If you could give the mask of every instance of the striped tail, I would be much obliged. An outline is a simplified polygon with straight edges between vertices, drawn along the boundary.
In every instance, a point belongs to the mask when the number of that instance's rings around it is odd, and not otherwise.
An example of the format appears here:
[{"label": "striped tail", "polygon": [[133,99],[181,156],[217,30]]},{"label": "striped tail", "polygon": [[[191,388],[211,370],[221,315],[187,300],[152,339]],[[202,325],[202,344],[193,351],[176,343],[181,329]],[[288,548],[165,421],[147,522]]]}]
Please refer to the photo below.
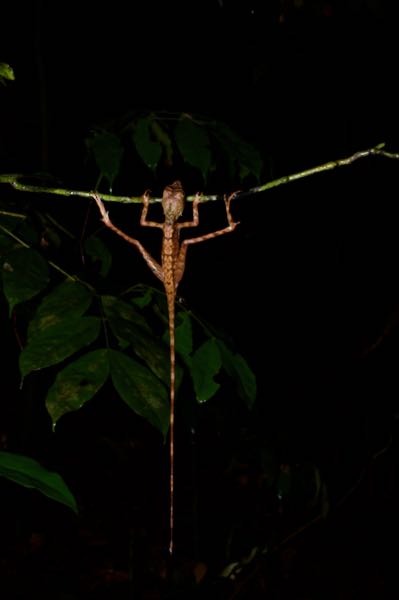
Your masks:
[{"label": "striped tail", "polygon": [[170,504],[169,521],[170,527],[169,550],[169,554],[172,555],[174,550],[174,430],[175,398],[175,299],[174,295],[168,294],[168,313],[169,327],[170,349],[170,418],[169,422],[170,438],[170,444],[169,448],[170,454]]}]

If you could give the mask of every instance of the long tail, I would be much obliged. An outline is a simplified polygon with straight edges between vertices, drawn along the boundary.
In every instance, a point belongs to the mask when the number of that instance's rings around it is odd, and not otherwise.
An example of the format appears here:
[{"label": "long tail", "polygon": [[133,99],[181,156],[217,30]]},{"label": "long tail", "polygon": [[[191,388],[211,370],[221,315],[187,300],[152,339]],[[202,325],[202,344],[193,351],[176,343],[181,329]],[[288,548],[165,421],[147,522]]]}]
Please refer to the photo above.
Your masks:
[{"label": "long tail", "polygon": [[170,444],[169,448],[170,454],[170,504],[169,521],[170,527],[169,550],[169,554],[172,555],[174,550],[174,430],[175,398],[175,309],[174,298],[168,298],[168,314],[169,326],[170,348],[170,419],[169,423],[170,437]]}]

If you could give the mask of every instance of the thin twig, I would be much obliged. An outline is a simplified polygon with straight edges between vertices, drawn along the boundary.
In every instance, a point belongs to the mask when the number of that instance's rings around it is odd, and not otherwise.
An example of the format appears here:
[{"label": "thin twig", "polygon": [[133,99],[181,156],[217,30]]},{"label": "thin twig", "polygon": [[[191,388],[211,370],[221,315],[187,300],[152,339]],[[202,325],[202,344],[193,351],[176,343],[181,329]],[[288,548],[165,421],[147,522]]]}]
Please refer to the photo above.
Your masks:
[{"label": "thin twig", "polygon": [[[338,167],[347,166],[352,164],[357,160],[371,156],[381,156],[387,158],[399,160],[399,153],[388,152],[383,149],[386,144],[382,143],[371,148],[361,151],[359,151],[348,157],[331,161],[315,167],[276,179],[261,185],[242,192],[237,192],[236,197],[251,195],[268,190],[281,185],[293,182],[306,177],[332,170]],[[93,199],[93,191],[71,190],[63,188],[52,188],[23,183],[24,178],[26,181],[27,176],[22,174],[9,174],[7,175],[0,175],[0,183],[7,183],[11,185],[16,189],[20,191],[60,195],[69,197],[76,196]],[[129,204],[142,203],[142,196],[118,196],[100,193],[99,195],[102,200],[106,202],[116,202]],[[202,202],[221,200],[222,195],[204,195],[200,198]],[[151,197],[149,202],[161,202],[162,198]],[[187,201],[193,201],[196,195],[186,197]]]},{"label": "thin twig", "polygon": [[[71,275],[51,260],[47,260],[48,264],[54,269],[58,271],[68,279],[72,281],[79,282],[88,287],[92,289],[88,284],[75,275]],[[2,231],[7,235],[13,239],[24,248],[31,248],[31,246],[16,235],[10,230],[6,227],[0,224],[0,231]]]},{"label": "thin twig", "polygon": [[374,147],[361,151],[355,153],[349,157],[328,162],[318,166],[293,174],[276,179],[260,186],[254,187],[247,191],[236,195],[243,195],[259,193],[278,186],[296,181],[306,177],[332,170],[338,167],[347,166],[352,164],[356,161],[363,158],[371,156],[381,156],[388,158],[399,160],[399,153],[391,153],[384,150],[383,149],[386,144],[382,143]]}]

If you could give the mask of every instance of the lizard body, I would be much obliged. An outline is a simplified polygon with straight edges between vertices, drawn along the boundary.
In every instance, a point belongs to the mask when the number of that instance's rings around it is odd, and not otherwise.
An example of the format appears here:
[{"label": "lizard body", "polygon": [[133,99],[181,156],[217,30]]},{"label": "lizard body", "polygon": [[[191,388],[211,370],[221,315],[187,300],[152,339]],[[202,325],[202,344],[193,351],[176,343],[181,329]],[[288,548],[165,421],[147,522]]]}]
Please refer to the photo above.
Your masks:
[{"label": "lizard body", "polygon": [[198,206],[201,200],[200,194],[196,195],[193,202],[193,221],[177,222],[183,212],[185,201],[185,196],[180,180],[164,188],[162,203],[165,221],[161,223],[147,220],[150,197],[147,191],[143,196],[143,207],[140,222],[142,226],[161,228],[163,234],[161,260],[161,265],[149,254],[138,240],[129,236],[112,223],[98,194],[93,195],[101,213],[104,224],[128,242],[137,247],[149,267],[163,284],[167,298],[170,348],[170,412],[169,427],[170,441],[169,445],[170,463],[170,504],[169,521],[170,529],[169,552],[172,556],[174,549],[174,426],[175,404],[175,309],[176,291],[184,273],[186,257],[188,246],[233,231],[238,223],[234,222],[230,212],[230,204],[235,194],[225,197],[225,203],[228,226],[224,228],[198,237],[187,239],[180,244],[179,240],[181,228],[196,227],[199,222]]}]

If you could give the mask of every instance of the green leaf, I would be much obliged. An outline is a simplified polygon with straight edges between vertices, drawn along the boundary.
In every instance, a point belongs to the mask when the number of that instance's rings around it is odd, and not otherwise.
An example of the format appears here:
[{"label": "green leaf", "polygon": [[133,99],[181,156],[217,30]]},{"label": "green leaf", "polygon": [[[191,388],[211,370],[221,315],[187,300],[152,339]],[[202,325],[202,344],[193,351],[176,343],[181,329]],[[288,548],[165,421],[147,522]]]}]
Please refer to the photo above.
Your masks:
[{"label": "green leaf", "polygon": [[175,341],[176,351],[182,356],[186,359],[191,355],[193,348],[192,328],[192,324],[190,316],[187,312],[180,312],[177,316],[177,324],[175,330]]},{"label": "green leaf", "polygon": [[238,163],[240,179],[244,179],[248,174],[253,174],[259,182],[262,166],[262,159],[260,154],[256,148],[246,142],[241,138],[232,130],[226,125],[222,123],[211,123],[210,130],[217,141],[228,162],[230,176],[233,177],[236,170],[236,166]]},{"label": "green leaf", "polygon": [[129,303],[112,296],[104,295],[101,298],[103,309],[108,318],[119,318],[132,324],[135,324],[149,333],[152,333],[151,329],[143,315],[139,312]]},{"label": "green leaf", "polygon": [[44,297],[28,327],[28,342],[34,336],[40,332],[65,320],[83,315],[90,305],[92,301],[92,295],[88,288],[80,283],[69,280],[66,280],[53,289],[51,293]]},{"label": "green leaf", "polygon": [[4,84],[5,86],[5,80],[11,81],[15,80],[15,76],[13,70],[10,65],[9,65],[5,63],[0,63],[0,82]]},{"label": "green leaf", "polygon": [[[125,303],[119,300],[114,299],[110,303],[110,297],[105,297],[103,300],[104,311],[112,331],[117,338],[125,340],[129,342],[135,354],[146,363],[149,368],[165,385],[169,385],[170,375],[170,353],[161,340],[157,340],[149,329],[143,317],[139,323],[136,319],[136,311],[130,306],[130,311],[126,310]],[[182,378],[182,369],[176,364],[176,390],[179,386]],[[134,321],[130,318],[134,314]],[[143,323],[146,328],[143,328]]]},{"label": "green leaf", "polygon": [[156,119],[152,119],[151,124],[151,130],[155,139],[159,141],[164,150],[165,156],[165,161],[167,166],[171,166],[173,163],[173,148],[172,141],[169,134],[167,132],[160,124]]},{"label": "green leaf", "polygon": [[46,402],[47,409],[54,425],[62,415],[71,411],[77,410],[94,396],[108,378],[109,372],[108,354],[106,349],[100,349],[88,353],[78,359],[70,364],[57,374],[55,381],[49,390],[47,395]]},{"label": "green leaf", "polygon": [[250,409],[252,408],[256,399],[257,388],[255,375],[244,358],[240,354],[232,352],[224,343],[224,342],[218,339],[217,344],[221,353],[223,367],[226,372],[236,383],[238,387],[238,393]]},{"label": "green leaf", "polygon": [[19,363],[21,375],[25,376],[34,370],[38,370],[59,363],[79,350],[93,342],[98,336],[100,331],[101,319],[94,317],[79,317],[66,319],[54,325],[48,327],[34,335],[29,341],[27,345],[22,351],[20,355]]},{"label": "green leaf", "polygon": [[209,147],[209,137],[205,130],[198,126],[190,119],[184,116],[180,119],[175,131],[175,137],[178,148],[185,162],[201,171],[204,181],[206,181],[211,162],[211,153]]},{"label": "green leaf", "polygon": [[46,287],[49,281],[48,268],[47,263],[41,255],[37,251],[27,248],[18,248],[7,255],[2,264],[3,270],[3,290],[9,304],[9,314],[11,315],[13,308],[19,303],[28,300],[36,295]]},{"label": "green leaf", "polygon": [[[193,349],[192,330],[192,325],[190,315],[186,312],[179,312],[176,317],[175,336],[175,345],[176,351],[188,364],[191,360],[191,354]],[[165,332],[162,338],[165,344],[169,344],[169,326]]]},{"label": "green leaf", "polygon": [[169,406],[166,389],[158,379],[147,369],[131,358],[120,352],[112,350],[108,350],[111,376],[116,390],[129,407],[145,419],[162,432],[165,438],[169,425]]},{"label": "green leaf", "polygon": [[151,302],[153,294],[153,290],[151,288],[144,286],[135,286],[134,290],[137,295],[134,296],[131,301],[140,308],[144,308],[146,306]]},{"label": "green leaf", "polygon": [[193,380],[197,401],[201,403],[210,399],[216,392],[219,389],[220,385],[214,381],[214,377],[218,374],[222,363],[219,349],[215,339],[211,338],[202,344],[198,350],[193,354],[191,365],[191,375]]},{"label": "green leaf", "polygon": [[119,173],[123,152],[123,147],[119,138],[119,137],[112,133],[104,131],[102,132],[95,132],[91,137],[86,139],[86,145],[92,152],[98,168],[102,176],[108,180],[111,190],[114,180]]},{"label": "green leaf", "polygon": [[154,141],[151,137],[150,125],[151,121],[148,117],[138,119],[133,135],[133,140],[138,153],[145,164],[154,171],[158,165],[162,152],[162,148],[159,141]]},{"label": "green leaf", "polygon": [[112,256],[108,249],[102,241],[101,239],[93,235],[86,240],[84,246],[85,251],[87,255],[91,258],[93,262],[100,262],[100,268],[99,272],[101,276],[105,278],[109,272],[112,264]]},{"label": "green leaf", "polygon": [[78,512],[76,501],[71,492],[62,478],[59,474],[46,469],[35,460],[26,456],[0,451],[0,475],[27,488],[32,488],[37,490],[49,498],[65,505],[71,509],[76,513]]}]

